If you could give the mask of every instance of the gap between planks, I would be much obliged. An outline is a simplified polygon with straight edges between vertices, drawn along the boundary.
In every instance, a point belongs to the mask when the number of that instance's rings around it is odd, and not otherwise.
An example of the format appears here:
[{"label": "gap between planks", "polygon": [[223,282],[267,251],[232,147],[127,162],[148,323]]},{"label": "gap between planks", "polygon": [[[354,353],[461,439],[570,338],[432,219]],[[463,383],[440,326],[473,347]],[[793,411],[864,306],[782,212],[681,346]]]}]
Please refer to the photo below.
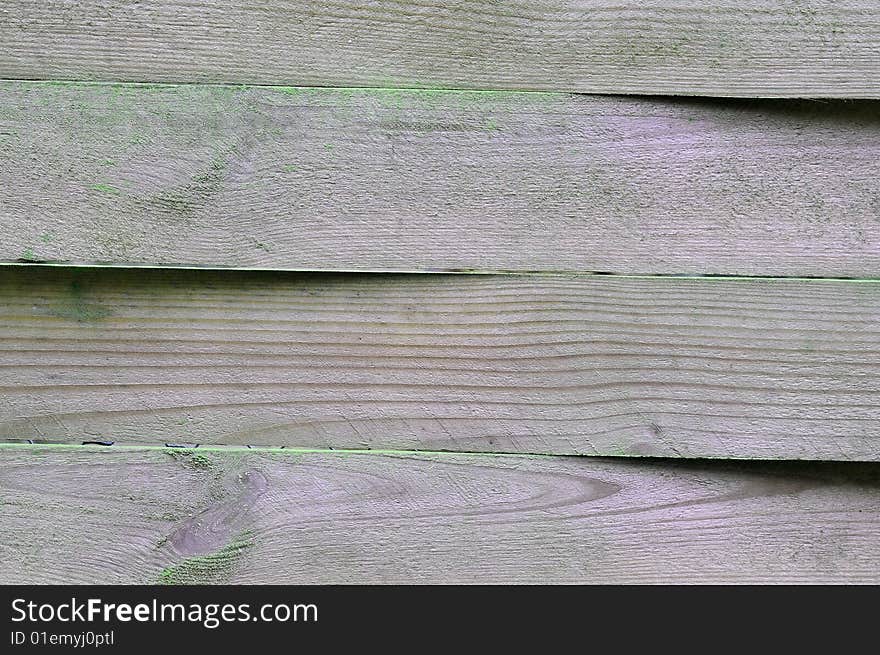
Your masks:
[{"label": "gap between planks", "polygon": [[449,276],[468,276],[546,277],[611,278],[642,280],[656,279],[737,281],[758,280],[784,280],[806,282],[839,282],[872,283],[880,282],[880,277],[852,277],[773,275],[737,275],[682,273],[633,274],[604,271],[477,269],[441,269],[433,270],[417,269],[305,268],[259,267],[180,264],[173,263],[161,264],[106,262],[85,263],[58,261],[0,261],[0,268],[26,267],[35,269],[44,268],[68,269],[72,272],[96,270],[138,270],[195,271],[241,273],[316,274],[332,275]]}]

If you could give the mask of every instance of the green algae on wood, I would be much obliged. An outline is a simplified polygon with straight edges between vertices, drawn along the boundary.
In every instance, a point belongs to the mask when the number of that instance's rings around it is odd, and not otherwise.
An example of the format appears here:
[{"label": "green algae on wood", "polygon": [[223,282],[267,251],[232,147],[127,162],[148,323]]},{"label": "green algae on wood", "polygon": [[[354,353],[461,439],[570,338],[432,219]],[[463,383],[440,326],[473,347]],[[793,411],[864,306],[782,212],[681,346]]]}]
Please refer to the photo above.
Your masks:
[{"label": "green algae on wood", "polygon": [[122,193],[121,190],[114,186],[104,183],[93,184],[90,188],[93,190],[113,195],[119,195]]},{"label": "green algae on wood", "polygon": [[54,305],[50,313],[54,317],[66,319],[81,323],[96,323],[112,315],[112,311],[107,307],[96,301],[88,298],[87,290],[79,281],[75,280],[69,284],[67,295]]},{"label": "green algae on wood", "polygon": [[165,452],[173,459],[180,462],[189,467],[198,470],[208,470],[212,468],[212,460],[206,455],[189,448],[167,448]]},{"label": "green algae on wood", "polygon": [[220,549],[207,555],[187,557],[181,562],[164,568],[159,574],[155,582],[162,585],[222,584],[229,581],[232,576],[234,564],[241,558],[244,551],[253,546],[253,542],[248,535],[241,535],[232,542],[224,546]]}]

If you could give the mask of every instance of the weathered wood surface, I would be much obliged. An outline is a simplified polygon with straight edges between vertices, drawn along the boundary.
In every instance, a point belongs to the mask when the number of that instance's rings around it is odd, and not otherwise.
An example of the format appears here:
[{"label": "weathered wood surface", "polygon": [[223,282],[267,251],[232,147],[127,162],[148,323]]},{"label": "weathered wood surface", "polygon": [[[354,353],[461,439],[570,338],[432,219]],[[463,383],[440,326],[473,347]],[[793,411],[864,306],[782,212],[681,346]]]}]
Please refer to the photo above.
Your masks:
[{"label": "weathered wood surface", "polygon": [[880,460],[880,282],[582,276],[316,275],[260,272],[86,269],[21,266],[0,270],[0,438],[57,441],[112,440],[122,443],[200,443],[541,453]]},{"label": "weathered wood surface", "polygon": [[617,583],[880,582],[880,468],[869,464],[683,462],[485,455],[404,455],[127,450],[5,448],[0,459],[0,583],[372,583],[455,582]]},{"label": "weathered wood surface", "polygon": [[880,277],[880,104],[638,99],[551,94],[70,85],[0,83],[0,261],[39,260],[349,270],[532,270],[854,277]]},{"label": "weathered wood surface", "polygon": [[88,0],[60,3],[7,0],[0,9],[0,76],[8,78],[52,78],[124,81],[217,82],[314,85],[531,89],[588,92],[725,96],[880,97],[880,18],[875,0],[711,0],[704,2],[673,0],[523,0],[500,2],[485,0],[432,4],[410,0],[370,3],[341,0],[307,3],[279,0],[266,3],[164,0],[136,4]]}]

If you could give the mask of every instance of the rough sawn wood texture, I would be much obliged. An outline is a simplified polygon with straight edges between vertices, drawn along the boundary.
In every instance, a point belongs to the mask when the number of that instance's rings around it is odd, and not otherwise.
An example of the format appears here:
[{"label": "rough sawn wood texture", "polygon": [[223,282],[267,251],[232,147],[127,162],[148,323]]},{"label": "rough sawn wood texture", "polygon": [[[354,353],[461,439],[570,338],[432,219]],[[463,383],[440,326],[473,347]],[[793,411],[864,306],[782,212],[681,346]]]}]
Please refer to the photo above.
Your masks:
[{"label": "rough sawn wood texture", "polygon": [[880,278],[880,104],[677,100],[548,94],[178,86],[166,87],[0,83],[0,260],[99,262],[332,270],[526,270],[666,274],[670,273]]},{"label": "rough sawn wood texture", "polygon": [[880,477],[876,464],[683,462],[485,455],[401,455],[130,450],[4,448],[0,459],[0,583],[311,583],[514,582],[561,583],[880,582],[880,521]]},{"label": "rough sawn wood texture", "polygon": [[577,454],[880,460],[880,282],[680,278],[625,278],[613,276],[312,275],[259,272],[39,268],[23,266],[0,271],[0,438],[77,443],[90,439],[150,444],[166,442]]},{"label": "rough sawn wood texture", "polygon": [[121,81],[217,82],[311,85],[533,89],[587,92],[731,96],[880,97],[880,17],[875,0],[520,0],[431,3],[409,0],[364,3],[338,0],[305,3],[285,0],[267,2],[155,0],[137,3],[84,0],[60,3],[6,0],[0,10],[0,76],[8,78],[51,78]]}]

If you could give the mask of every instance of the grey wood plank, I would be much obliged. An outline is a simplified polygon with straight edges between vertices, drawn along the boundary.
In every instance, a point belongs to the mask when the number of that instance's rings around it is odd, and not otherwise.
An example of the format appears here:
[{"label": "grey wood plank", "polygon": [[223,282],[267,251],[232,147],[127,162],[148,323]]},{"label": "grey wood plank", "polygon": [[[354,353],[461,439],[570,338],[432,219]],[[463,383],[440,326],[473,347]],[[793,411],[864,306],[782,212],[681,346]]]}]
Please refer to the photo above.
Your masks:
[{"label": "grey wood plank", "polygon": [[0,270],[0,439],[34,439],[52,442],[185,443],[352,448],[388,448],[532,453],[865,460],[880,461],[880,282],[681,278],[625,278],[613,276],[323,275],[259,272],[87,269],[20,266]]},{"label": "grey wood plank", "polygon": [[553,583],[880,583],[880,473],[876,464],[683,462],[516,456],[245,452],[9,448],[0,449],[0,583]]},{"label": "grey wood plank", "polygon": [[373,3],[338,0],[308,3],[279,0],[269,2],[160,0],[137,4],[84,0],[62,3],[7,0],[0,12],[0,76],[11,78],[290,84],[312,85],[532,89],[586,92],[729,96],[880,97],[880,21],[874,0],[706,0],[530,0],[429,3],[413,0]]},{"label": "grey wood plank", "polygon": [[880,104],[675,100],[545,94],[321,89],[70,85],[0,83],[0,261],[35,260],[337,270],[561,270],[648,274],[674,273],[854,277],[880,277],[880,194]]}]

